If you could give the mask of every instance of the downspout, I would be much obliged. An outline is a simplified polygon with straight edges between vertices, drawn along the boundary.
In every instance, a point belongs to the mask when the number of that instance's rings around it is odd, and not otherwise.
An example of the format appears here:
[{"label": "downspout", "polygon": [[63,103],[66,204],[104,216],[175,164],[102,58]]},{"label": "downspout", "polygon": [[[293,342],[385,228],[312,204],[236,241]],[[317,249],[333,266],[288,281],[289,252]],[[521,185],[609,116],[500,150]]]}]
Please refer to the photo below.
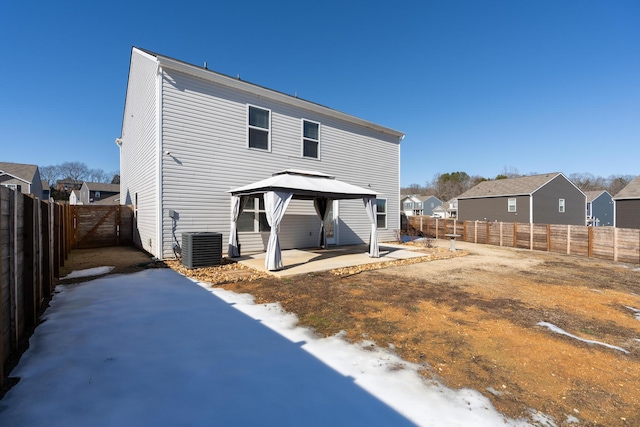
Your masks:
[{"label": "downspout", "polygon": [[163,174],[162,169],[163,137],[162,126],[163,128],[162,117],[162,96],[163,92],[162,87],[162,79],[163,71],[162,67],[158,62],[156,81],[156,121],[157,149],[156,153],[157,169],[157,183],[156,220],[157,224],[156,229],[156,249],[155,256],[159,259],[164,259],[163,252],[163,202]]},{"label": "downspout", "polygon": [[529,223],[532,224],[533,224],[533,194],[530,194],[530,198],[529,202],[530,202],[529,208],[530,212],[530,219]]}]

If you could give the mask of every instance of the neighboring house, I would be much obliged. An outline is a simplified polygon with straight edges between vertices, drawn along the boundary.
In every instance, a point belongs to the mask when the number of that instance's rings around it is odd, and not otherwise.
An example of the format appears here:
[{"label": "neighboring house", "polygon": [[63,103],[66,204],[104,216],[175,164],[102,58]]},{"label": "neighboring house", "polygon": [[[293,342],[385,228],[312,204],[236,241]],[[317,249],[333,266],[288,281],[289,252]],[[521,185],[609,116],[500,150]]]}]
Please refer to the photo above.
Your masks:
[{"label": "neighboring house", "polygon": [[422,215],[422,203],[419,196],[415,195],[405,195],[401,199],[402,212],[407,216]]},{"label": "neighboring house", "polygon": [[586,195],[561,173],[545,174],[481,182],[458,197],[458,219],[463,221],[470,220],[482,220],[524,223],[586,225]]},{"label": "neighboring house", "polygon": [[[332,176],[341,181],[377,192],[378,241],[392,241],[399,226],[399,156],[402,133],[311,102],[134,47],[132,51],[121,135],[116,141],[120,148],[121,203],[134,205],[136,244],[158,258],[172,257],[182,241],[182,232],[222,231],[224,242],[229,241],[231,198],[226,191],[271,177],[274,173],[286,169],[311,170]],[[326,226],[328,243],[344,245],[367,243],[371,232],[371,224],[362,200],[335,200],[329,205]],[[292,199],[279,227],[280,245],[283,249],[318,246],[320,223],[311,200]],[[250,197],[238,221],[238,234],[243,253],[265,250],[270,235],[262,196]]]},{"label": "neighboring house", "polygon": [[640,176],[638,176],[613,197],[614,202],[615,218],[614,226],[621,228],[629,228],[640,229]]},{"label": "neighboring house", "polygon": [[435,208],[442,205],[444,203],[435,196],[423,196],[419,199],[421,199],[422,215],[428,216],[432,216]]},{"label": "neighboring house", "polygon": [[96,203],[104,199],[120,194],[120,184],[84,182],[80,189],[80,199],[83,204],[91,204]]},{"label": "neighboring house", "polygon": [[82,182],[75,180],[70,177],[68,177],[63,179],[59,180],[56,181],[56,190],[60,191],[69,192],[72,190],[80,190],[81,186],[82,186]]},{"label": "neighboring house", "polygon": [[69,196],[69,204],[72,205],[82,205],[83,203],[80,196],[80,191],[78,190],[71,190],[71,192]]},{"label": "neighboring house", "polygon": [[432,212],[431,216],[444,219],[453,218],[457,218],[458,200],[455,198],[453,198],[448,201],[443,203],[440,205],[435,207]]},{"label": "neighboring house", "polygon": [[41,198],[43,194],[42,181],[40,177],[39,169],[37,165],[4,162],[0,162],[0,185],[16,190],[24,194],[30,194],[38,198]]},{"label": "neighboring house", "polygon": [[614,218],[614,209],[612,195],[605,190],[599,190],[595,191],[585,191],[587,198],[587,225],[594,226],[613,226]]},{"label": "neighboring house", "polygon": [[51,195],[51,193],[48,181],[46,180],[41,180],[42,192],[42,200],[46,200],[47,201],[50,199]]}]

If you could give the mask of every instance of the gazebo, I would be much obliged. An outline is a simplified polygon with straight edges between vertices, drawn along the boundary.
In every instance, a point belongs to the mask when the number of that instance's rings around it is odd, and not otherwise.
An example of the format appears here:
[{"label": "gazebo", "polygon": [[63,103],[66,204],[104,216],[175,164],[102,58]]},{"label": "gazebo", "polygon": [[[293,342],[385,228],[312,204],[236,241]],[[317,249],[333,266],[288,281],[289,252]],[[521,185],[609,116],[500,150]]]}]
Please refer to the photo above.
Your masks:
[{"label": "gazebo", "polygon": [[340,181],[329,175],[318,172],[294,170],[286,170],[275,173],[269,178],[241,187],[227,191],[231,196],[231,225],[228,248],[228,257],[239,257],[237,229],[237,221],[249,197],[262,194],[264,199],[266,217],[271,229],[266,251],[265,262],[265,269],[273,271],[282,269],[283,265],[278,234],[279,227],[288,205],[292,198],[307,200],[312,200],[321,224],[319,239],[319,246],[326,247],[326,235],[324,227],[324,222],[329,211],[329,207],[333,200],[348,199],[363,199],[365,208],[371,224],[370,240],[368,253],[370,257],[379,257],[377,238],[376,203],[377,192]]}]

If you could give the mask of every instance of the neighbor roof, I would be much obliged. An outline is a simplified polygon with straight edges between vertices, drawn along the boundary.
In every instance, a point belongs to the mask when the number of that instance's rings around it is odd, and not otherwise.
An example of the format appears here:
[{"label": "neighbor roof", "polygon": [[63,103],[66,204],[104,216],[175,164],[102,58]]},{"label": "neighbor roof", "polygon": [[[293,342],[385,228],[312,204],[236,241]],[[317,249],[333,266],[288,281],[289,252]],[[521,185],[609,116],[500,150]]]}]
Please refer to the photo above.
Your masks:
[{"label": "neighbor roof", "polygon": [[592,202],[604,193],[609,193],[605,190],[596,190],[592,191],[584,191],[584,192],[587,197],[587,202],[590,203]]},{"label": "neighbor roof", "polygon": [[120,184],[100,183],[89,182],[85,182],[86,185],[90,191],[95,191],[108,192],[119,193],[120,191]]},{"label": "neighbor roof", "polygon": [[172,58],[155,53],[141,48],[133,47],[133,49],[156,58],[160,66],[175,70],[230,87],[259,95],[259,96],[271,99],[330,116],[345,121],[358,124],[365,127],[393,135],[401,140],[405,137],[403,133],[350,115],[310,101],[270,89],[248,82],[210,70],[207,68],[197,66]]},{"label": "neighbor roof", "polygon": [[640,198],[640,176],[638,176],[619,192],[614,196],[614,200],[623,199],[635,199]]},{"label": "neighbor roof", "polygon": [[281,191],[294,193],[294,198],[305,199],[312,199],[316,197],[327,197],[335,199],[354,199],[368,197],[376,197],[378,193],[374,191],[340,181],[329,175],[316,172],[289,170],[285,170],[274,174],[269,178],[241,187],[226,192],[238,196],[263,194],[268,191]]},{"label": "neighbor roof", "polygon": [[25,182],[32,183],[36,172],[38,167],[37,165],[4,162],[0,162],[0,173],[3,172],[8,175],[10,175],[18,179],[24,180]]},{"label": "neighbor roof", "polygon": [[492,197],[523,195],[530,195],[549,182],[553,179],[562,174],[558,172],[552,173],[513,178],[485,181],[481,182],[458,197],[458,199],[464,199]]}]

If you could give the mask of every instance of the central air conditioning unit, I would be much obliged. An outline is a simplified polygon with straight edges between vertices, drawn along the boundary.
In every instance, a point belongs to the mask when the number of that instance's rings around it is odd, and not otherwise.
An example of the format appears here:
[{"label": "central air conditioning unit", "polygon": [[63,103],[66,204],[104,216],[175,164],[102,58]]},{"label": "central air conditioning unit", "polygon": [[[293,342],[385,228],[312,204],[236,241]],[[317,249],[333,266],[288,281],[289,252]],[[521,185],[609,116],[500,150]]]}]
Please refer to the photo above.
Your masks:
[{"label": "central air conditioning unit", "polygon": [[182,264],[190,269],[197,268],[215,266],[220,265],[222,260],[222,233],[212,232],[186,232],[182,234]]}]

